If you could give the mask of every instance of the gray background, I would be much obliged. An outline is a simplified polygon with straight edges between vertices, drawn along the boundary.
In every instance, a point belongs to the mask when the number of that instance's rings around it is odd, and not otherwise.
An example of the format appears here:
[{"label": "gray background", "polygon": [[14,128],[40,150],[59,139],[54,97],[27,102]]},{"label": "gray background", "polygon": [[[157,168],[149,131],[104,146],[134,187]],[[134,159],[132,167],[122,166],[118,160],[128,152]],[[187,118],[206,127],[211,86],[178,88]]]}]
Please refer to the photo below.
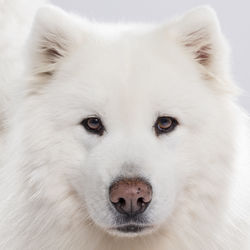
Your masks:
[{"label": "gray background", "polygon": [[62,7],[66,10],[69,10],[98,21],[161,21],[166,20],[191,8],[201,5],[209,5],[215,9],[221,22],[222,28],[232,47],[232,66],[234,79],[244,91],[240,99],[241,104],[250,112],[250,69],[249,65],[250,55],[250,0],[209,0],[205,1],[199,0],[120,0],[50,0],[55,4]]}]

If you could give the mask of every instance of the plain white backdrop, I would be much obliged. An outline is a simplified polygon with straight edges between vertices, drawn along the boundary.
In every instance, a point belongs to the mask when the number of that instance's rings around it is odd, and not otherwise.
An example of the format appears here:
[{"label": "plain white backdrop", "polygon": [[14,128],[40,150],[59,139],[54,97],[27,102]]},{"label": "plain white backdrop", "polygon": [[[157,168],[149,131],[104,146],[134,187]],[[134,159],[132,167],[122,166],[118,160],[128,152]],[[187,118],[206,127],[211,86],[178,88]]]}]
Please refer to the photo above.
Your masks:
[{"label": "plain white backdrop", "polygon": [[250,0],[209,0],[205,1],[199,0],[52,0],[53,3],[69,11],[72,11],[86,17],[99,21],[106,21],[110,22],[123,21],[140,21],[153,22],[157,21],[161,22],[184,12],[191,8],[202,5],[209,5],[215,9],[221,22],[222,30],[228,39],[232,49],[232,70],[234,79],[244,91],[240,99],[241,104],[250,112],[250,26]]}]

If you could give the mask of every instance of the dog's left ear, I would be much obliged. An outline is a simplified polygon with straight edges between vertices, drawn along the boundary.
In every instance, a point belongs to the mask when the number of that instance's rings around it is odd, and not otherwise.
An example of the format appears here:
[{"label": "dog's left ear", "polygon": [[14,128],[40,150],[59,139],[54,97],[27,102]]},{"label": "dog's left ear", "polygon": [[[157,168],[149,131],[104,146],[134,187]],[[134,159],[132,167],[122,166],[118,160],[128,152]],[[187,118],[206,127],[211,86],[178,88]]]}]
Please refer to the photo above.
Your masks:
[{"label": "dog's left ear", "polygon": [[213,9],[209,7],[199,7],[189,12],[182,17],[178,19],[173,21],[169,26],[170,33],[172,33],[176,39],[190,56],[203,68],[204,72],[207,72],[207,75],[221,76],[225,76],[228,74],[229,58],[229,48],[221,32],[219,23],[216,15]]},{"label": "dog's left ear", "polygon": [[56,7],[53,7],[48,5],[48,6],[41,8],[36,15],[29,41],[28,46],[29,69],[31,69],[33,76],[39,77],[46,80],[53,76],[53,75],[60,66],[63,60],[67,58],[72,52],[81,42],[83,33],[81,29],[81,25],[78,25],[77,18],[73,18],[68,14],[62,10]]}]

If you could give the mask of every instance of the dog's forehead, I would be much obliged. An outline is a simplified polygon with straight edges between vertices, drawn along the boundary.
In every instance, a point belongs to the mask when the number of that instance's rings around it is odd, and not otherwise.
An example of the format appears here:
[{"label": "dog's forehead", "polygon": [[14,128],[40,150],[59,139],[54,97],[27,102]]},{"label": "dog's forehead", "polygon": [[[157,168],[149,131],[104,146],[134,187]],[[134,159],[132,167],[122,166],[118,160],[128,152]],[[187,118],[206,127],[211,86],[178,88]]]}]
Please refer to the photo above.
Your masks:
[{"label": "dog's forehead", "polygon": [[[179,89],[185,92],[185,84],[190,90],[192,87],[192,82],[200,81],[200,76],[191,59],[182,54],[180,47],[175,44],[171,39],[164,41],[150,34],[137,35],[125,34],[119,38],[111,40],[103,39],[96,40],[91,39],[80,47],[72,57],[64,70],[70,70],[69,75],[73,77],[75,82],[103,92],[114,92],[114,95],[126,96],[140,96],[147,95],[154,92],[159,92],[158,96],[165,92],[171,92],[180,85],[184,85]],[[190,73],[192,70],[193,74]]]},{"label": "dog's forehead", "polygon": [[[198,88],[202,88],[201,77],[192,60],[183,54],[181,48],[174,43],[170,38],[165,41],[154,35],[153,32],[138,34],[131,33],[127,32],[115,38],[91,38],[79,47],[75,51],[64,65],[58,75],[58,84],[65,82],[62,87],[72,94],[74,101],[78,100],[79,106],[91,107],[98,112],[114,113],[118,112],[124,116],[125,112],[130,112],[130,116],[134,113],[140,113],[147,108],[148,112],[151,109],[163,111],[173,110],[175,107],[182,106],[186,107],[193,100]],[[201,96],[204,91],[199,91]],[[58,92],[57,87],[54,91]]]}]

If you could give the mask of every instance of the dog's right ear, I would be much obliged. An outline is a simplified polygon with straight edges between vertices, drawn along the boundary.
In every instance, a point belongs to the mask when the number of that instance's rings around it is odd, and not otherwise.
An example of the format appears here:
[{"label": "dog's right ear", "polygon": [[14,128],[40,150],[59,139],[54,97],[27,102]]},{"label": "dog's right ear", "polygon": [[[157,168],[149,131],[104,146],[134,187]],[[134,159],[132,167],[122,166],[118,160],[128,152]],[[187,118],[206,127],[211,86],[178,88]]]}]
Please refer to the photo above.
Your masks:
[{"label": "dog's right ear", "polygon": [[82,36],[81,27],[77,22],[77,18],[75,19],[70,16],[65,12],[59,8],[50,6],[47,6],[40,9],[37,13],[33,26],[30,38],[28,49],[29,67],[33,76],[39,77],[45,80],[51,78],[56,71],[60,65],[64,58],[68,57],[71,52],[81,43]]}]

